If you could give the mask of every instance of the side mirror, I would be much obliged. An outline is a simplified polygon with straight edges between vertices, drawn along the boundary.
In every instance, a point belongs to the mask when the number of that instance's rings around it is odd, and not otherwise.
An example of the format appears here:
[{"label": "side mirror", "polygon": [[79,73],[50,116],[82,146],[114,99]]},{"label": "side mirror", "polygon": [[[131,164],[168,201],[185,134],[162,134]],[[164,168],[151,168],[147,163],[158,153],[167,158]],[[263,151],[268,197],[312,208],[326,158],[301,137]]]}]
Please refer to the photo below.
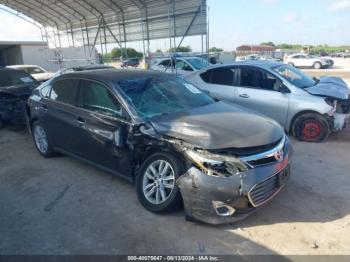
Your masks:
[{"label": "side mirror", "polygon": [[279,92],[283,94],[291,93],[291,91],[282,83],[280,83],[278,91]]},{"label": "side mirror", "polygon": [[209,91],[204,89],[205,90],[201,90],[202,92],[210,96],[210,92]]},{"label": "side mirror", "polygon": [[126,133],[124,128],[123,127],[119,127],[114,133],[114,142],[116,147],[120,149],[120,148],[124,148],[126,143]]}]

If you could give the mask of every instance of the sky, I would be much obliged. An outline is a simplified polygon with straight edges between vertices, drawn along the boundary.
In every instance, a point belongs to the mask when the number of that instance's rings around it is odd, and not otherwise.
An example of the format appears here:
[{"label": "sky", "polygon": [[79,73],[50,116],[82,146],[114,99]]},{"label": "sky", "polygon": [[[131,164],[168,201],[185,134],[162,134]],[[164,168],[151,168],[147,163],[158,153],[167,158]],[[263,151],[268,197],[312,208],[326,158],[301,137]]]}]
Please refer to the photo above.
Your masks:
[{"label": "sky", "polygon": [[[208,0],[208,4],[210,8],[209,14],[210,26],[210,47],[215,46],[223,49],[227,51],[232,51],[238,46],[244,44],[259,44],[266,41],[272,41],[277,44],[284,43],[311,45],[323,44],[334,45],[350,45],[350,0]],[[0,41],[19,40],[41,40],[41,35],[38,28],[23,20],[5,12],[0,9]],[[183,45],[189,45],[196,51],[200,51],[201,47],[201,42],[200,37],[190,37],[184,41]],[[160,40],[151,42],[151,50],[155,50],[159,48],[164,50],[168,48],[169,40]],[[142,51],[142,43],[133,43],[130,46]]]}]

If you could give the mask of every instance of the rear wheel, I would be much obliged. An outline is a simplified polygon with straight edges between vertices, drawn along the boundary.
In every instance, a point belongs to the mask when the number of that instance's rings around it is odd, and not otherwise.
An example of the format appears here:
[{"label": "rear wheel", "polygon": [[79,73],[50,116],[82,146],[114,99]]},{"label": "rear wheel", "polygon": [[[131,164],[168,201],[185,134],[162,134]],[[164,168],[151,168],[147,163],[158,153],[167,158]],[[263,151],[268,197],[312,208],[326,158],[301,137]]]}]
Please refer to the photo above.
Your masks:
[{"label": "rear wheel", "polygon": [[148,158],[143,164],[139,175],[137,179],[137,189],[138,197],[142,205],[147,209],[153,212],[159,213],[173,210],[179,207],[181,203],[181,196],[180,191],[176,183],[177,180],[184,172],[183,164],[179,159],[168,153],[157,153]]},{"label": "rear wheel", "polygon": [[293,135],[299,140],[309,142],[321,142],[327,139],[330,133],[330,129],[328,121],[322,116],[314,113],[305,114],[300,116],[294,121],[293,128]]},{"label": "rear wheel", "polygon": [[36,147],[40,154],[44,156],[45,157],[50,157],[53,155],[53,151],[49,140],[46,132],[44,128],[40,122],[37,121],[33,123],[32,128],[32,133],[34,142]]},{"label": "rear wheel", "polygon": [[314,69],[321,69],[322,68],[322,64],[319,62],[314,63],[314,67],[313,65]]},{"label": "rear wheel", "polygon": [[290,62],[287,64],[290,65],[290,66],[295,67],[294,63]]}]

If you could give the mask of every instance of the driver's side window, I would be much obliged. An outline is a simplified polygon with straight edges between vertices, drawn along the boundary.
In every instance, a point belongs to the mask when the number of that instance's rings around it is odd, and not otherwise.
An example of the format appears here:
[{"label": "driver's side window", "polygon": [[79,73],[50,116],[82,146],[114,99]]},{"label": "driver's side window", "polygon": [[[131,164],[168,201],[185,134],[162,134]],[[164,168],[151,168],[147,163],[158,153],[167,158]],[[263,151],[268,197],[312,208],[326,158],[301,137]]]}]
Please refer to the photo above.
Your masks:
[{"label": "driver's side window", "polygon": [[249,67],[242,67],[240,70],[240,87],[250,88],[271,91],[279,91],[281,84],[281,80],[276,77],[268,72],[263,70],[258,69]]},{"label": "driver's side window", "polygon": [[193,71],[192,67],[185,62],[181,60],[177,60],[176,63],[176,69],[187,71]]},{"label": "driver's side window", "polygon": [[82,80],[80,85],[79,98],[78,104],[81,108],[98,113],[108,116],[115,117],[122,117],[122,109],[121,104],[117,100],[105,86],[99,83],[91,81],[86,80]]}]

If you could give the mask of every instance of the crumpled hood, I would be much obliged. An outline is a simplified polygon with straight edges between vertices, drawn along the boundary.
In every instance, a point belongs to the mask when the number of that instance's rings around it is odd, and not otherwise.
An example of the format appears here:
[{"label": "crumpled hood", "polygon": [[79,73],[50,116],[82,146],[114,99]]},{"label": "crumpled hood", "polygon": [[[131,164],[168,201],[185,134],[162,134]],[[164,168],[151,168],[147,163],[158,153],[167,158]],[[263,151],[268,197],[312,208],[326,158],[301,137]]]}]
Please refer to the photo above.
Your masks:
[{"label": "crumpled hood", "polygon": [[8,94],[11,94],[17,96],[31,95],[32,91],[37,87],[37,84],[22,84],[20,85],[4,87],[0,87],[0,92],[4,92]]},{"label": "crumpled hood", "polygon": [[317,85],[304,89],[311,94],[335,98],[345,100],[349,98],[349,94],[350,92],[349,88],[345,82],[340,78],[336,77],[322,77],[321,76],[320,81]]},{"label": "crumpled hood", "polygon": [[233,148],[237,149],[261,146],[269,145],[278,141],[283,137],[284,131],[281,126],[273,120],[255,114],[242,107],[221,102],[210,104],[210,105],[194,109],[186,112],[153,118],[151,122],[156,131],[162,135],[179,139],[203,149],[211,150]]}]

